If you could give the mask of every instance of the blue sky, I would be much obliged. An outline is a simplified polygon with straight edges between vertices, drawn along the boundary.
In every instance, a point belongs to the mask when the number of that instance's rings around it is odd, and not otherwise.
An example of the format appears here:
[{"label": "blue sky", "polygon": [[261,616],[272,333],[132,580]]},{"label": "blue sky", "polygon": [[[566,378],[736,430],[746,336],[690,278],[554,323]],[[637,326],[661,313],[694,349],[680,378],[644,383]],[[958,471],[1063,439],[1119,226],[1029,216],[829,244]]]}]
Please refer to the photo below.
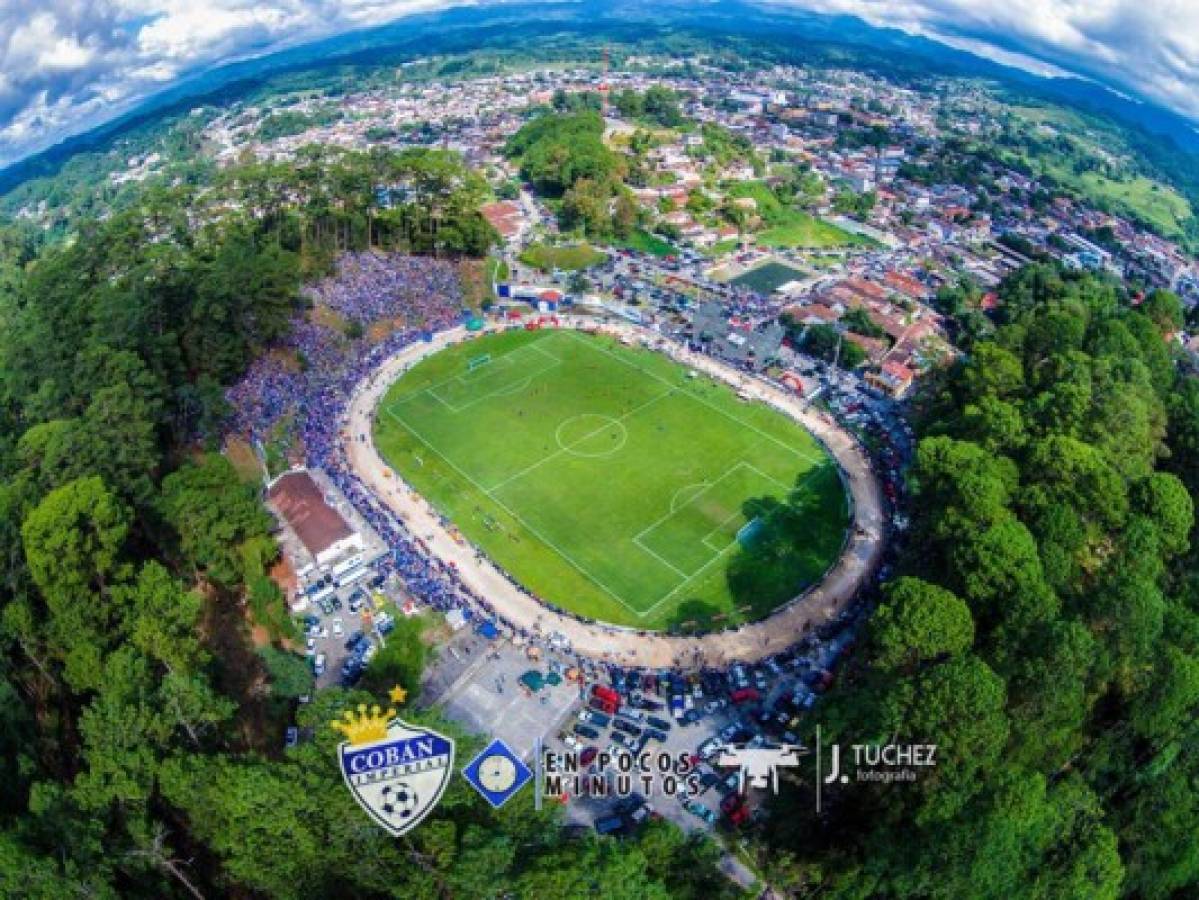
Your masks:
[{"label": "blue sky", "polygon": [[[356,29],[386,23],[407,14],[471,2],[450,0],[0,0],[0,166],[104,121],[186,75],[225,62]],[[1145,98],[1199,121],[1199,0],[772,0],[774,4],[820,12],[853,14],[875,25],[898,28],[1045,74],[1075,74],[1092,78],[1130,95]]]}]

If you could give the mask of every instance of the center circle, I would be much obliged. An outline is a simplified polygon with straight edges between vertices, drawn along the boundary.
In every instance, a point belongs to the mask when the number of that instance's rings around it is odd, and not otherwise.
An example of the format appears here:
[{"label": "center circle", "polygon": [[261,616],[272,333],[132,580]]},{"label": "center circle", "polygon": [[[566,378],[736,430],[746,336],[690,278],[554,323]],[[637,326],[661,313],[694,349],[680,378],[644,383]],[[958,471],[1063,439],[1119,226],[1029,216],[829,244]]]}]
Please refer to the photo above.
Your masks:
[{"label": "center circle", "polygon": [[601,414],[585,413],[569,417],[560,423],[555,432],[555,439],[561,450],[575,456],[585,458],[602,458],[614,455],[624,447],[628,439],[628,434],[623,423],[613,417]]}]

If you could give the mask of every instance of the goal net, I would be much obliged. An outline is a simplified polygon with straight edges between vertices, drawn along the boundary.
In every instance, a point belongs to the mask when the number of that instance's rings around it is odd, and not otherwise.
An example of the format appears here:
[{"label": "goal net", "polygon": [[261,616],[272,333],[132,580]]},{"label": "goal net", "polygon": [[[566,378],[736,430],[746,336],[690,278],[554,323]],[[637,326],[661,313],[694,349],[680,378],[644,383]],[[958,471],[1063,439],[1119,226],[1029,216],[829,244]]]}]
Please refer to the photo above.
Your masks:
[{"label": "goal net", "polygon": [[491,361],[491,354],[484,354],[470,359],[468,363],[468,371],[473,371],[487,364]]},{"label": "goal net", "polygon": [[758,516],[749,521],[739,529],[736,535],[736,541],[743,547],[748,547],[761,532],[764,526],[764,522],[761,516]]}]

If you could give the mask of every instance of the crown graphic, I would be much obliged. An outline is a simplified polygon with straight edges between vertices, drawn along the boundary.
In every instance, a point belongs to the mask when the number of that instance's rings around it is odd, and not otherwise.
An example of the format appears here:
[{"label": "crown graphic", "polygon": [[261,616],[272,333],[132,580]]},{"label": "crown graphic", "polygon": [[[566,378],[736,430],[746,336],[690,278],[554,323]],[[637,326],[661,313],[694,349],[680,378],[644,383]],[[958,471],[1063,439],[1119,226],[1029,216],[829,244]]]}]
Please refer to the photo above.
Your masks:
[{"label": "crown graphic", "polygon": [[383,712],[377,704],[368,709],[367,704],[359,704],[356,712],[347,710],[342,719],[331,723],[331,727],[344,735],[351,745],[361,745],[387,738],[389,721],[397,714],[393,708]]}]

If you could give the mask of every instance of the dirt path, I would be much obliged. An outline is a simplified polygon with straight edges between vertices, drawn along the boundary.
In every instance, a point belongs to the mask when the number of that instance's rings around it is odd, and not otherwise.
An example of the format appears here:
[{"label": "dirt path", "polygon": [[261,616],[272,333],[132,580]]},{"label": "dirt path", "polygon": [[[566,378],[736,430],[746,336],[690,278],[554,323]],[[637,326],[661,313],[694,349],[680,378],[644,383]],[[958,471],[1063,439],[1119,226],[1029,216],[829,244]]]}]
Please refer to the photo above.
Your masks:
[{"label": "dirt path", "polygon": [[580,654],[623,664],[649,667],[722,665],[735,661],[751,661],[782,651],[845,608],[879,564],[884,544],[884,516],[880,488],[866,457],[857,442],[825,414],[804,408],[798,397],[750,378],[708,357],[665,344],[658,335],[629,326],[602,326],[603,333],[648,339],[683,364],[731,384],[752,397],[767,402],[817,435],[841,466],[853,500],[854,522],[844,553],[819,585],[763,620],[731,630],[697,637],[677,637],[585,622],[551,611],[515,587],[489,560],[477,558],[472,545],[457,543],[441,525],[436,511],[392,471],[374,448],[372,427],[378,405],[392,383],[416,362],[468,337],[463,327],[436,335],[432,342],[414,344],[392,356],[357,387],[348,407],[346,456],[353,471],[438,558],[455,564],[466,587],[487,600],[514,625],[549,635],[558,632]]}]

